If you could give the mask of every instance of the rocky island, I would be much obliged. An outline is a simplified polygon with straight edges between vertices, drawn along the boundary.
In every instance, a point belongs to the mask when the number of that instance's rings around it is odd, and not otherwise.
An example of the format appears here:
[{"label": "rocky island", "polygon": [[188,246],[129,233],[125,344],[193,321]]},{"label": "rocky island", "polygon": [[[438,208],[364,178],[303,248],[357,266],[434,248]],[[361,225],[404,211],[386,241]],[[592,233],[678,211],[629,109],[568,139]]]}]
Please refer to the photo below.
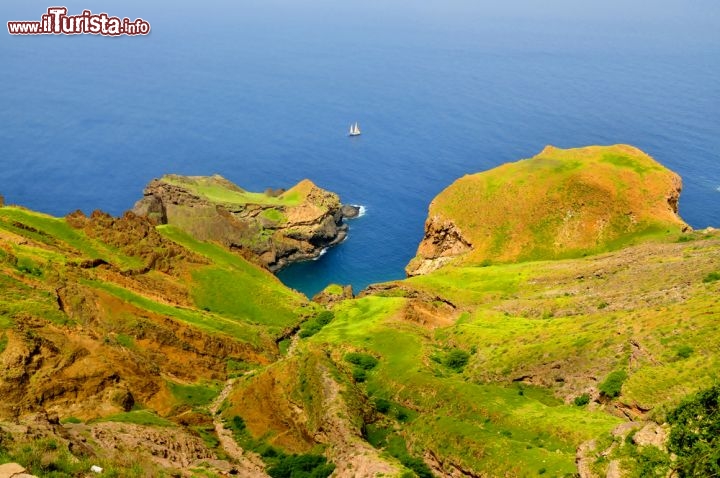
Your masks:
[{"label": "rocky island", "polygon": [[307,179],[287,190],[269,190],[264,193],[249,192],[218,175],[208,177],[169,175],[151,181],[145,189],[143,198],[138,201],[132,211],[137,215],[147,217],[157,224],[176,226],[201,241],[210,240],[216,241],[275,272],[290,263],[318,257],[322,250],[342,242],[347,234],[347,226],[342,219],[357,217],[358,208],[350,205],[342,205],[337,195],[320,188]]},{"label": "rocky island", "polygon": [[56,218],[15,206],[0,206],[0,458],[1,471],[58,477],[89,477],[93,466],[112,476],[374,477],[671,476],[712,476],[717,466],[720,340],[720,234],[714,230],[693,231],[677,216],[680,178],[634,147],[618,145],[564,150],[548,147],[538,156],[461,178],[433,200],[417,256],[408,267],[411,278],[374,285],[354,296],[350,289],[330,284],[314,301],[286,287],[267,269],[310,256],[343,238],[342,209],[338,197],[304,181],[287,191],[249,193],[219,177],[167,177],[151,182],[134,211],[117,218],[100,212]]}]

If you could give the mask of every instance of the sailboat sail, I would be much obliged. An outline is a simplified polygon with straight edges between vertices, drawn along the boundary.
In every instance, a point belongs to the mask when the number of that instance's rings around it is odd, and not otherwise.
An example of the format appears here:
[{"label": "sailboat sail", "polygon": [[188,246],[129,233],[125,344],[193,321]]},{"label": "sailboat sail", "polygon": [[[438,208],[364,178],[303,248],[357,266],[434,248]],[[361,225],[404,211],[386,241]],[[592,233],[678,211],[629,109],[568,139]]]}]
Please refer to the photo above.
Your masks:
[{"label": "sailboat sail", "polygon": [[357,136],[361,134],[357,121],[352,125],[351,125],[349,133],[350,136]]}]

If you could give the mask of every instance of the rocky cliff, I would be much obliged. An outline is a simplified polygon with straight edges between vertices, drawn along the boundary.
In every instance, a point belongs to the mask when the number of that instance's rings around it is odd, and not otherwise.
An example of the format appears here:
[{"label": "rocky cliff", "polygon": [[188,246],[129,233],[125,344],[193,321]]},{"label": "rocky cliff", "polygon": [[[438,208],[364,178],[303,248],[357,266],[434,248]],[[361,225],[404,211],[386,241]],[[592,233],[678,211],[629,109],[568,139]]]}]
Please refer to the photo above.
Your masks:
[{"label": "rocky cliff", "polygon": [[337,195],[320,188],[308,180],[304,180],[288,190],[269,190],[264,193],[247,192],[221,176],[201,177],[191,177],[168,175],[151,181],[144,191],[144,197],[136,203],[133,212],[141,216],[147,216],[157,223],[176,226],[199,240],[209,240],[217,242],[249,259],[257,261],[271,270],[276,271],[292,262],[317,258],[323,249],[340,243],[347,236],[347,225],[343,223],[343,217],[352,217],[356,212],[352,206],[342,205]]},{"label": "rocky cliff", "polygon": [[681,231],[688,227],[678,215],[678,202],[682,184],[680,177],[637,148],[625,145],[597,146],[565,150],[548,146],[537,156],[458,179],[431,202],[423,239],[414,258],[406,269],[408,275],[426,274],[461,256],[466,263],[508,262],[575,257],[617,248],[641,239]]}]

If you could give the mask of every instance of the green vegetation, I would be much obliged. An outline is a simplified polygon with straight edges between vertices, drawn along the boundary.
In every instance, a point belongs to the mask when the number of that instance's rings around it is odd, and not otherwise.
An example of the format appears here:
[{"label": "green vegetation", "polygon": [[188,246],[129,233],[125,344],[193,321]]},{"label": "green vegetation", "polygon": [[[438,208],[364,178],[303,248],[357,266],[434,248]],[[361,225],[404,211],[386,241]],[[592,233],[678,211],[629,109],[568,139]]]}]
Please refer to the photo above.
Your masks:
[{"label": "green vegetation", "polygon": [[103,457],[75,455],[57,440],[52,438],[43,438],[27,441],[9,442],[5,439],[0,442],[0,463],[19,463],[35,476],[58,478],[71,478],[85,475],[93,464],[104,468],[103,476],[118,478],[140,478],[148,476],[167,476],[164,471],[160,470],[138,458],[135,454],[129,453],[111,460]]},{"label": "green vegetation", "polygon": [[330,295],[342,296],[343,292],[343,288],[341,285],[337,284],[329,284],[324,290],[324,292]]},{"label": "green vegetation", "polygon": [[694,348],[688,345],[679,345],[676,351],[676,354],[679,359],[686,359],[690,357],[693,353],[694,352]]},{"label": "green vegetation", "polygon": [[58,310],[56,297],[51,292],[27,285],[13,277],[0,273],[0,329],[7,329],[13,325],[17,317],[39,317],[47,321],[60,325],[74,323],[71,319]]},{"label": "green vegetation", "polygon": [[234,204],[253,204],[277,206],[296,206],[302,202],[306,194],[302,183],[278,196],[272,196],[262,193],[248,192],[236,187],[223,178],[215,177],[181,177],[170,175],[161,178],[167,183],[187,188],[210,201],[214,202]]},{"label": "green vegetation", "polygon": [[49,245],[56,245],[59,240],[80,254],[92,259],[102,259],[123,269],[131,269],[143,266],[143,261],[139,258],[127,256],[121,253],[115,248],[96,240],[90,238],[81,232],[71,227],[65,220],[15,207],[0,208],[0,229],[5,229]]},{"label": "green vegetation", "polygon": [[605,153],[602,157],[601,161],[618,167],[631,169],[641,175],[652,169],[658,170],[662,168],[658,165],[649,165],[640,159],[641,158],[633,157],[629,154]]},{"label": "green vegetation", "polygon": [[389,412],[391,406],[391,402],[383,398],[377,398],[374,402],[374,406],[376,410],[380,413],[385,414]]},{"label": "green vegetation", "polygon": [[275,333],[289,326],[296,325],[300,320],[296,311],[303,301],[302,296],[286,287],[270,273],[248,262],[218,245],[195,240],[187,234],[172,226],[161,226],[157,228],[162,235],[187,248],[213,261],[213,265],[200,268],[192,274],[192,293],[194,302],[198,308],[236,320],[264,326],[263,330]]},{"label": "green vegetation", "polygon": [[[356,300],[333,300],[329,311],[287,288],[269,273],[216,244],[197,241],[176,227],[157,227],[165,241],[154,242],[163,264],[128,256],[94,238],[97,231],[72,229],[65,221],[13,208],[0,209],[0,353],[15,354],[8,375],[20,376],[37,366],[27,391],[47,395],[42,387],[49,376],[80,383],[88,363],[99,375],[120,370],[137,401],[148,406],[162,402],[163,418],[152,410],[134,410],[101,419],[157,427],[185,426],[213,449],[220,445],[207,412],[226,376],[239,378],[220,412],[239,445],[262,456],[272,477],[327,477],[333,470],[316,438],[330,420],[364,436],[392,465],[402,464],[401,476],[431,477],[426,452],[453,466],[486,476],[565,476],[575,474],[577,446],[594,439],[599,444],[593,466],[603,473],[609,461],[618,459],[629,476],[665,476],[672,466],[680,476],[712,476],[719,473],[718,386],[682,401],[687,394],[717,383],[720,363],[716,345],[720,342],[717,259],[720,243],[710,232],[678,236],[682,225],[667,207],[670,173],[633,148],[618,146],[565,151],[550,148],[536,158],[461,179],[433,203],[439,217],[454,220],[459,230],[479,251],[432,273],[389,284]],[[52,442],[10,443],[0,435],[0,461],[11,459],[31,464],[40,476],[74,476],[74,458]],[[662,450],[610,435],[622,420],[606,412],[617,406],[650,411],[642,418],[671,424],[670,451],[679,458],[673,463]],[[304,196],[308,182],[278,197],[245,192],[215,179],[193,185],[198,194],[223,202],[255,201],[272,206],[261,213],[267,221],[286,221],[289,205]],[[591,377],[600,377],[601,404],[589,406]],[[635,242],[639,247],[580,259],[584,255],[613,250]],[[176,372],[186,362],[185,351],[199,371]],[[108,395],[115,405],[130,406],[121,393]],[[339,298],[343,287],[330,284],[324,291]],[[292,330],[303,338],[287,353]],[[210,476],[212,470],[199,464],[195,473]],[[602,238],[594,233],[599,220],[604,225]],[[63,423],[81,423],[77,417],[65,417]],[[94,424],[70,427],[76,433]],[[80,416],[89,416],[83,408],[72,408]],[[267,240],[269,228],[256,239]]]},{"label": "green vegetation", "polygon": [[331,475],[335,468],[334,464],[328,462],[324,456],[307,454],[305,455],[284,455],[277,458],[275,463],[267,469],[267,473],[273,478],[326,478]]},{"label": "green vegetation", "polygon": [[628,377],[627,373],[623,370],[618,370],[610,373],[603,382],[599,385],[599,389],[602,395],[610,398],[614,398],[620,395],[623,384]]},{"label": "green vegetation", "polygon": [[64,423],[75,424],[79,424],[83,421],[76,417],[70,416],[71,417],[67,417],[61,420],[61,423],[66,424]]},{"label": "green vegetation", "polygon": [[578,396],[573,400],[574,405],[581,407],[587,405],[590,401],[590,396],[586,393],[583,394]]},{"label": "green vegetation", "polygon": [[276,209],[265,209],[262,214],[263,217],[272,221],[276,223],[283,223],[287,222],[287,217],[281,212]]},{"label": "green vegetation", "polygon": [[670,466],[670,459],[668,455],[656,447],[652,446],[637,447],[632,444],[625,443],[621,452],[621,457],[623,452],[630,458],[622,461],[630,470],[629,477],[634,478],[661,477],[666,477]]},{"label": "green vegetation", "polygon": [[132,410],[134,411],[124,412],[104,417],[95,421],[102,422],[118,422],[149,426],[172,427],[176,426],[174,423],[164,418],[160,417],[150,410]]},{"label": "green vegetation", "polygon": [[221,383],[214,383],[190,385],[180,384],[172,382],[167,382],[168,387],[176,401],[180,404],[195,407],[201,407],[209,405],[219,393],[222,387]]},{"label": "green vegetation", "polygon": [[668,448],[671,453],[675,453],[678,457],[673,466],[679,477],[708,476],[718,476],[720,472],[720,386],[716,385],[711,388],[702,391],[686,399],[668,415],[668,422],[671,426]]},{"label": "green vegetation", "polygon": [[[549,147],[536,157],[500,166],[491,170],[465,176],[457,180],[434,199],[428,215],[440,221],[452,221],[473,248],[464,258],[464,263],[487,265],[490,259],[494,263],[569,258],[575,258],[617,249],[630,244],[653,240],[675,240],[685,224],[668,210],[666,194],[673,184],[674,175],[640,150],[624,145],[602,147],[597,146],[566,150]],[[603,223],[602,234],[598,234],[598,221]],[[625,213],[633,211],[632,217]]]},{"label": "green vegetation", "polygon": [[225,424],[233,433],[234,439],[245,449],[254,451],[260,455],[268,466],[267,473],[274,478],[326,478],[334,471],[335,465],[327,462],[327,459],[323,456],[311,454],[294,454],[288,455],[274,447],[265,444],[262,439],[256,439],[250,434],[242,417],[235,415]]},{"label": "green vegetation", "polygon": [[307,338],[316,334],[324,327],[332,321],[334,317],[334,313],[332,311],[324,310],[311,319],[302,324],[298,335],[302,338]]},{"label": "green vegetation", "polygon": [[704,277],[703,280],[704,283],[709,283],[714,282],[720,280],[720,272],[711,272]]},{"label": "green vegetation", "polygon": [[[335,320],[310,339],[310,345],[324,349],[336,347],[355,347],[374,357],[382,357],[370,374],[365,374],[366,389],[377,411],[389,419],[396,419],[404,435],[412,437],[413,446],[421,450],[430,450],[439,455],[455,457],[455,462],[481,473],[519,473],[523,470],[545,467],[550,476],[574,473],[575,448],[583,441],[610,431],[619,421],[601,412],[589,412],[583,408],[564,405],[546,390],[529,387],[519,396],[516,389],[479,381],[475,383],[464,380],[460,374],[437,373],[438,364],[429,359],[436,349],[432,344],[449,336],[455,342],[489,345],[493,338],[471,334],[469,332],[515,330],[516,324],[504,317],[492,320],[485,314],[480,317],[466,316],[463,322],[436,332],[437,338],[428,338],[425,329],[407,322],[398,322],[397,317],[407,300],[402,297],[367,297],[344,302],[335,307]],[[487,354],[479,347],[475,356],[468,353],[465,375],[471,371],[476,356],[493,357],[504,360],[517,360],[506,356],[511,354]],[[368,441],[377,430],[367,424]],[[527,320],[527,324],[540,328],[545,326],[534,320]],[[484,274],[493,267],[476,269],[478,274]],[[497,338],[502,343],[514,343],[509,338]],[[550,336],[557,337],[552,328],[546,332]],[[532,328],[524,333],[534,333]]]},{"label": "green vegetation", "polygon": [[470,354],[463,350],[458,349],[454,349],[449,352],[446,356],[443,362],[447,367],[452,369],[457,372],[461,372],[467,364],[470,358]]},{"label": "green vegetation", "polygon": [[160,303],[134,293],[126,289],[107,282],[83,280],[83,284],[109,293],[133,305],[146,310],[171,317],[182,322],[187,323],[207,332],[226,334],[234,338],[253,343],[258,343],[260,333],[258,329],[252,325],[209,312],[203,312],[196,309],[189,309],[171,306]]},{"label": "green vegetation", "polygon": [[366,428],[366,438],[374,447],[387,450],[388,454],[397,459],[404,466],[410,470],[419,478],[434,478],[432,472],[422,459],[411,455],[408,451],[405,440],[399,435],[386,428],[371,426]]},{"label": "green vegetation", "polygon": [[378,359],[370,355],[365,353],[351,352],[344,355],[344,360],[364,370],[370,370],[376,367],[378,363]]}]

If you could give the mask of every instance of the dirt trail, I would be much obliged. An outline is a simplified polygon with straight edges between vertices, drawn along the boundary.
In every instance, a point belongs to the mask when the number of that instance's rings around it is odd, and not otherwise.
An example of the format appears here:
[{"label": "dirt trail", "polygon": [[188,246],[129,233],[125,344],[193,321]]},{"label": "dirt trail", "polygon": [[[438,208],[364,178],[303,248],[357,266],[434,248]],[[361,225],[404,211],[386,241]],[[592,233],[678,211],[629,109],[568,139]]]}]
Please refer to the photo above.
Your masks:
[{"label": "dirt trail", "polygon": [[221,415],[217,413],[223,403],[232,389],[235,379],[228,379],[222,391],[210,406],[209,410],[212,414],[215,431],[222,448],[229,457],[237,461],[237,467],[239,476],[251,478],[264,478],[269,476],[264,471],[262,463],[259,457],[243,450],[235,441],[230,430],[225,428]]},{"label": "dirt trail", "polygon": [[291,342],[287,350],[287,357],[289,358],[295,355],[296,353],[299,342],[299,335],[296,333],[292,335]]},{"label": "dirt trail", "polygon": [[359,434],[349,422],[347,407],[342,397],[340,387],[333,379],[329,371],[323,366],[318,366],[318,372],[322,376],[324,411],[323,421],[319,434],[320,441],[332,444],[328,450],[328,458],[337,466],[332,478],[350,478],[384,476],[396,476],[400,471],[396,466],[391,464],[380,457],[379,452],[362,439]]}]

